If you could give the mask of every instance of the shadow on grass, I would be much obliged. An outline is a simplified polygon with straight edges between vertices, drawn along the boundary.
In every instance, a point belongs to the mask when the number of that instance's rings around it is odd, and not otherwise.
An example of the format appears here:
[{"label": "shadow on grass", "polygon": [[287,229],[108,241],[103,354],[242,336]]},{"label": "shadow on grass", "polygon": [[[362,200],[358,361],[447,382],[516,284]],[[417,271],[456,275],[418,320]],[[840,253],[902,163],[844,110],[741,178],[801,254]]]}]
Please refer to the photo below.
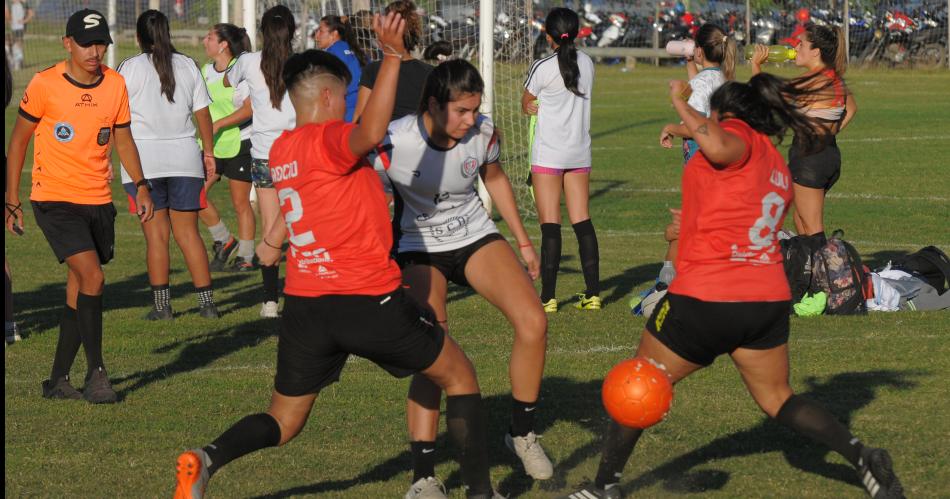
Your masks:
[{"label": "shadow on grass", "polygon": [[[722,437],[656,467],[650,471],[624,484],[623,488],[627,494],[661,483],[666,490],[677,493],[692,493],[723,489],[730,477],[730,473],[722,470],[696,468],[725,459],[781,451],[789,464],[798,470],[860,487],[854,468],[849,465],[827,462],[827,455],[832,452],[823,445],[814,442],[765,417],[761,423],[751,428]],[[856,412],[870,404],[876,398],[876,391],[881,388],[908,390],[917,384],[912,378],[928,375],[927,371],[915,370],[898,371],[888,370],[863,371],[836,374],[824,383],[812,378],[807,379],[808,390],[801,394],[822,404],[846,426]],[[869,435],[868,443],[873,446],[873,435]],[[861,428],[854,428],[859,435]]]},{"label": "shadow on grass", "polygon": [[897,260],[909,254],[909,252],[905,250],[882,250],[871,254],[862,256],[862,263],[867,266],[873,271],[883,267],[892,261]]},{"label": "shadow on grass", "polygon": [[[630,295],[634,289],[646,283],[652,284],[662,266],[660,262],[635,266],[601,281],[601,292],[602,302],[604,306],[617,302],[623,302],[624,298]],[[575,295],[558,305],[563,307],[577,302],[579,298]],[[560,273],[581,273],[580,269],[562,268]]]},{"label": "shadow on grass", "polygon": [[[724,489],[732,475],[728,471],[715,469],[696,469],[720,460],[757,454],[781,452],[789,464],[799,470],[861,487],[851,466],[826,461],[828,449],[801,436],[765,417],[762,422],[748,429],[721,437],[665,463],[623,485],[628,494],[660,483],[669,492],[682,494]],[[907,390],[917,385],[913,378],[928,375],[927,371],[913,370],[899,371],[875,370],[877,371],[840,373],[823,382],[813,378],[806,380],[809,389],[801,394],[821,403],[847,426],[855,413],[874,401],[877,389],[884,388]],[[542,394],[544,411],[539,414],[539,431],[561,420],[578,424],[592,435],[600,435],[605,428],[606,420],[600,407],[600,380],[580,382],[561,377],[551,377],[544,380]],[[501,463],[511,466],[512,471],[497,484],[498,491],[510,497],[516,497],[531,491],[534,482],[525,475],[521,466],[497,436],[506,432],[511,399],[505,394],[484,399],[490,417],[488,446],[493,465]],[[366,483],[388,481],[411,470],[411,454],[406,450],[351,479],[326,481],[287,489],[257,497],[270,499],[294,497],[306,494],[338,493]],[[554,478],[541,483],[541,491],[554,492],[567,489],[566,477],[569,471],[599,454],[602,443],[600,438],[595,438],[555,464]],[[456,454],[446,436],[442,434],[437,443],[440,463],[452,460]],[[446,486],[454,491],[461,487],[460,475],[456,470],[445,479]]]},{"label": "shadow on grass", "polygon": [[[65,272],[62,282],[50,283],[33,290],[24,292],[17,291],[14,295],[15,315],[17,322],[29,332],[38,333],[58,328],[65,299]],[[107,280],[103,295],[104,311],[108,313],[116,310],[141,308],[143,317],[153,301],[147,273],[135,274],[114,282],[108,282],[108,268],[106,268]],[[219,310],[226,313],[261,301],[259,278],[241,289],[246,291],[229,294],[224,301],[219,301]],[[170,273],[171,280],[183,281],[170,286],[172,298],[193,295],[194,289],[186,272],[172,269]],[[245,280],[250,276],[243,274],[214,274],[212,283],[216,289],[226,289]],[[194,306],[181,312],[197,311],[197,301]]]},{"label": "shadow on grass", "polygon": [[113,378],[112,383],[118,388],[117,392],[120,401],[131,393],[157,382],[165,380],[171,377],[208,366],[216,360],[234,353],[242,349],[255,347],[272,335],[276,335],[279,327],[279,321],[272,319],[260,319],[255,321],[175,342],[157,348],[154,353],[166,353],[183,346],[174,360],[153,369],[138,371],[122,377]]},{"label": "shadow on grass", "polygon": [[[600,380],[581,382],[561,377],[549,377],[544,379],[542,386],[542,411],[538,415],[538,427],[539,434],[558,421],[568,421],[582,426],[592,435],[598,433],[605,424],[600,407]],[[510,418],[511,397],[506,394],[484,398],[484,402],[488,419],[488,449],[491,465],[504,463],[513,469],[496,487],[501,493],[514,497],[531,490],[534,481],[524,473],[520,463],[506,447],[502,437],[508,429]],[[272,499],[296,497],[300,495],[338,493],[359,485],[374,482],[386,482],[411,470],[411,453],[407,450],[374,466],[370,469],[350,479],[325,481],[291,488],[257,497]],[[594,456],[599,450],[599,446],[590,446],[574,452],[570,457],[555,465],[555,473],[563,476],[576,465]],[[436,442],[438,458],[437,464],[454,461],[457,451],[446,435],[442,433]],[[460,474],[456,470],[443,480],[449,489],[457,490],[462,487]]]}]

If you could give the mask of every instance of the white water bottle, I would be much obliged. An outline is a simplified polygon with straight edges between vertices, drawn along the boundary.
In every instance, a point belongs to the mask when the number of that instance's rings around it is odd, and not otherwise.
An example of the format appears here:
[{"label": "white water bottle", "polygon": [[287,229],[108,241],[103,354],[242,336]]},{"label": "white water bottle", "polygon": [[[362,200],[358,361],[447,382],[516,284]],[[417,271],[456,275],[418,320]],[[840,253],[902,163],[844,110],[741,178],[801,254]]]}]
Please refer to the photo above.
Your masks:
[{"label": "white water bottle", "polygon": [[686,39],[682,40],[674,40],[667,43],[666,48],[667,53],[674,56],[686,57],[690,57],[693,55],[695,48],[695,41],[691,39]]}]

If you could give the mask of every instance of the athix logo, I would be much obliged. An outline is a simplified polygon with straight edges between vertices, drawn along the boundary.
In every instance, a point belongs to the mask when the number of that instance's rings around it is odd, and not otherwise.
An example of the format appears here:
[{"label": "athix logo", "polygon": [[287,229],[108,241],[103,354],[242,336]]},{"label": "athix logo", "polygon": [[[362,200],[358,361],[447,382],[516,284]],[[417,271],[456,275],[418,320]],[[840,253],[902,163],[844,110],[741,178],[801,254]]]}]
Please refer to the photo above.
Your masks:
[{"label": "athix logo", "polygon": [[80,102],[75,103],[75,107],[97,107],[97,104],[93,102],[93,96],[88,93],[83,93],[80,97]]},{"label": "athix logo", "polygon": [[83,18],[84,24],[85,22],[84,29],[90,29],[100,25],[102,17],[98,14],[89,14]]}]

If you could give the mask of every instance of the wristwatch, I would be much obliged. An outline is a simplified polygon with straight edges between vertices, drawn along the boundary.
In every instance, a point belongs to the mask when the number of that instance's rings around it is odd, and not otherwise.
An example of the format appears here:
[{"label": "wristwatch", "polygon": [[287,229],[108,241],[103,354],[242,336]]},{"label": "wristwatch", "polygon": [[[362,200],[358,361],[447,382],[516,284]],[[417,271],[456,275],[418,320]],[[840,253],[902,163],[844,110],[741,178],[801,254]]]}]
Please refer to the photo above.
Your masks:
[{"label": "wristwatch", "polygon": [[150,193],[152,189],[147,179],[143,178],[134,184],[136,188],[142,187],[144,186]]}]

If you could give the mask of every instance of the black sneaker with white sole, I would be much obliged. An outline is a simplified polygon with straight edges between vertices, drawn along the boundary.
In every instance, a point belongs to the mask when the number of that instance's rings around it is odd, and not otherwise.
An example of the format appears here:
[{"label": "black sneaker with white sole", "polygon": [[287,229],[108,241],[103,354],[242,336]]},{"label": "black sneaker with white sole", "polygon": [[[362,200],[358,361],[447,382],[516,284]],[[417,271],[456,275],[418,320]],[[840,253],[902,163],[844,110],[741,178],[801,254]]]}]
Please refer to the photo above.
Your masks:
[{"label": "black sneaker with white sole", "polygon": [[220,315],[214,303],[210,303],[210,304],[199,306],[199,315],[204,318],[215,319],[220,318]]},{"label": "black sneaker with white sole", "polygon": [[153,308],[148,312],[144,318],[146,320],[152,321],[156,321],[173,320],[174,318],[172,307],[170,306],[159,310],[153,306]]},{"label": "black sneaker with white sole", "polygon": [[859,480],[871,497],[875,499],[903,499],[904,495],[902,486],[893,469],[893,464],[888,452],[884,449],[864,447],[861,452],[857,468]]}]

